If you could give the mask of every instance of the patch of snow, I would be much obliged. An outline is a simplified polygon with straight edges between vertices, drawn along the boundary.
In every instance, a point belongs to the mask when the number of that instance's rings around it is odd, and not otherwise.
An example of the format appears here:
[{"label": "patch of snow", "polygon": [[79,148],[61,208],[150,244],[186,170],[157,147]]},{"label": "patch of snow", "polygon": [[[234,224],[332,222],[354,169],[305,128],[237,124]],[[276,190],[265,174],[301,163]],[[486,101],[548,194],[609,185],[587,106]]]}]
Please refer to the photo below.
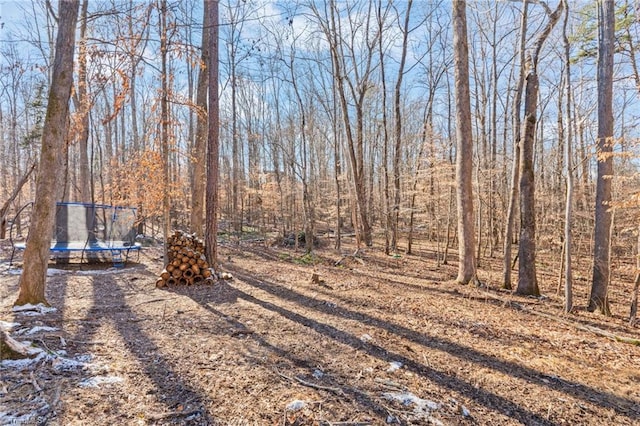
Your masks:
[{"label": "patch of snow", "polygon": [[22,330],[16,334],[21,334],[30,335],[35,334],[41,332],[50,332],[59,330],[59,329],[55,327],[43,326],[36,326],[29,330],[26,329]]},{"label": "patch of snow", "polygon": [[41,303],[37,305],[29,304],[14,306],[12,309],[13,312],[17,312],[28,316],[32,316],[49,313],[57,311],[56,307],[48,307]]},{"label": "patch of snow", "polygon": [[84,355],[79,355],[75,357],[75,360],[86,363],[88,363],[93,360],[93,355],[89,354],[82,354]]},{"label": "patch of snow", "polygon": [[66,358],[59,357],[55,357],[52,362],[52,366],[54,370],[59,371],[66,371],[82,369],[89,369],[92,365],[82,360]]},{"label": "patch of snow", "polygon": [[402,368],[403,364],[402,362],[397,361],[393,361],[389,363],[389,367],[387,370],[387,372],[393,372],[401,368]]},{"label": "patch of snow", "polygon": [[325,373],[318,369],[314,369],[313,374],[312,372],[313,377],[317,379],[321,379],[324,375],[324,374]]},{"label": "patch of snow", "polygon": [[119,268],[111,267],[107,269],[91,270],[84,270],[76,271],[77,275],[105,275],[112,274],[121,273],[125,271],[125,269],[121,268]]},{"label": "patch of snow", "polygon": [[471,415],[470,411],[463,405],[460,405],[460,412],[463,417],[470,417]]},{"label": "patch of snow", "polygon": [[[52,268],[48,268],[47,271],[47,276],[49,277],[63,275],[70,274],[73,272],[72,271],[60,269]],[[21,275],[24,269],[20,268],[14,268],[12,269],[7,270],[7,273],[11,275]]]},{"label": "patch of snow", "polygon": [[431,424],[443,424],[436,419],[435,419],[430,415],[432,411],[438,410],[441,406],[441,404],[428,400],[420,398],[410,392],[405,391],[403,392],[386,392],[382,394],[385,399],[398,402],[407,407],[413,407],[413,416],[418,420],[427,420],[431,422]]},{"label": "patch of snow", "polygon": [[48,268],[50,269],[47,269],[47,276],[51,277],[52,276],[63,275],[71,273],[71,271],[64,270],[52,268]]},{"label": "patch of snow", "polygon": [[80,387],[86,387],[97,388],[101,385],[105,384],[109,384],[120,383],[124,381],[121,377],[113,376],[96,376],[82,380],[79,384]]},{"label": "patch of snow", "polygon": [[1,321],[0,319],[0,330],[9,331],[13,330],[12,329],[20,326],[20,323],[11,322]]},{"label": "patch of snow", "polygon": [[373,338],[371,335],[370,335],[366,333],[359,337],[360,340],[364,342],[368,342],[374,339]]},{"label": "patch of snow", "polygon": [[459,403],[456,399],[450,398],[450,403],[453,407],[456,412],[464,417],[471,417],[471,412],[463,405]]},{"label": "patch of snow", "polygon": [[20,416],[15,416],[7,412],[0,412],[0,425],[19,425],[28,424],[32,421],[35,416],[35,413],[30,413],[24,414]]},{"label": "patch of snow", "polygon": [[0,361],[0,369],[13,369],[21,371],[28,368],[33,365],[39,363],[43,359],[47,359],[47,354],[42,350],[38,348],[31,348],[32,354],[38,354],[32,358],[27,358],[16,360],[4,360]]},{"label": "patch of snow", "polygon": [[293,400],[287,404],[286,409],[288,411],[298,411],[306,407],[307,403],[305,401],[299,400]]}]

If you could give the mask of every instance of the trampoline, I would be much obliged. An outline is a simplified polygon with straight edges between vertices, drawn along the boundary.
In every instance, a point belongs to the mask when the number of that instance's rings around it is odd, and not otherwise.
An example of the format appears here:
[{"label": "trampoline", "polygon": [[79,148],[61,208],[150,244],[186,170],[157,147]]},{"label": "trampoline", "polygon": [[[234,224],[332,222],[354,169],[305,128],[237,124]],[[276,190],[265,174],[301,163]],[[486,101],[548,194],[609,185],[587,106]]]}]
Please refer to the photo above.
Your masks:
[{"label": "trampoline", "polygon": [[[124,267],[132,250],[139,253],[141,245],[135,242],[136,232],[135,224],[136,220],[136,209],[132,207],[126,207],[87,203],[69,202],[59,202],[56,206],[55,227],[50,248],[51,255],[61,261],[68,259],[71,252],[80,252],[82,258],[89,254],[108,253],[110,257],[114,267]],[[26,246],[26,241],[17,241],[18,236],[14,236],[14,227],[20,216],[34,203],[29,203],[20,209],[11,224],[9,236],[13,249],[10,263],[12,263],[16,250],[24,250]]]}]

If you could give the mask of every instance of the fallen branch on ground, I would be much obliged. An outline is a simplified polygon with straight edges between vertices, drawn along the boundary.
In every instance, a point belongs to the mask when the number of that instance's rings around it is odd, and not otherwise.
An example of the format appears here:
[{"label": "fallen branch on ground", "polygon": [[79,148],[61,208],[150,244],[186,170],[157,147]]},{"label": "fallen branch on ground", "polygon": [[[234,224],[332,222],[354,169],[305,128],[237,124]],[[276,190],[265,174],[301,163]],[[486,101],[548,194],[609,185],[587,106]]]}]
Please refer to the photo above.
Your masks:
[{"label": "fallen branch on ground", "polygon": [[321,390],[329,391],[345,397],[345,392],[341,388],[324,386],[309,382],[298,377],[291,377],[277,371],[275,372],[282,377],[293,382],[297,382],[305,386]]},{"label": "fallen branch on ground", "polygon": [[200,414],[201,410],[193,410],[191,411],[179,411],[169,412],[154,414],[147,415],[147,420],[157,421],[166,419],[172,417],[188,417],[192,415]]}]

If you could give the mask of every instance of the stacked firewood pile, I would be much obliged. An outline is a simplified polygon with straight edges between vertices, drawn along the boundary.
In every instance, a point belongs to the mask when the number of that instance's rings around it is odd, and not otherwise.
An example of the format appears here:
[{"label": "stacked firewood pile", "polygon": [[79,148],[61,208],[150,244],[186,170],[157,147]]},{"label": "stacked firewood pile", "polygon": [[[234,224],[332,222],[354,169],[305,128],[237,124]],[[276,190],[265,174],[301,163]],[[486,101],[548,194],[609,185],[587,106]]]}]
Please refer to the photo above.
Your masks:
[{"label": "stacked firewood pile", "polygon": [[200,283],[212,284],[214,281],[213,273],[208,264],[204,255],[205,249],[204,242],[195,236],[177,230],[168,240],[168,258],[165,268],[160,275],[160,279],[156,283],[156,287],[161,287],[179,285],[190,285]]}]

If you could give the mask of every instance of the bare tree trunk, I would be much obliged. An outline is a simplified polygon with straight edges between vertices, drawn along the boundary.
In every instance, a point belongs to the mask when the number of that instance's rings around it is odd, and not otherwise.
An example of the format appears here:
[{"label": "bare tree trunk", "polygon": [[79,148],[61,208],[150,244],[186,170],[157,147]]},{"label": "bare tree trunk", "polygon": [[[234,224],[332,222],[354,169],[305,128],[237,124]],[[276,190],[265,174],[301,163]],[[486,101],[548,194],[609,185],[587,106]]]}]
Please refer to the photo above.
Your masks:
[{"label": "bare tree trunk", "polygon": [[[338,138],[337,124],[334,124],[334,151],[335,173],[336,199],[336,239],[334,248],[339,251],[341,247],[342,233],[341,227],[342,225],[341,206],[341,191],[340,178],[341,172],[340,145]],[[335,98],[333,102],[337,102]],[[335,116],[337,122],[337,116]]]},{"label": "bare tree trunk", "polygon": [[339,112],[337,94],[337,84],[334,76],[332,83],[332,91],[333,97],[332,101],[333,121],[332,125],[333,135],[333,143],[335,175],[336,199],[336,233],[335,231],[336,239],[334,248],[337,250],[341,250],[342,236],[342,228],[341,204],[342,194],[340,180],[342,172],[342,168],[340,151],[341,149],[338,114]]},{"label": "bare tree trunk", "polygon": [[401,197],[401,181],[400,164],[402,144],[402,125],[401,102],[401,88],[403,79],[407,53],[409,31],[409,21],[412,4],[412,0],[408,0],[404,23],[402,30],[403,37],[402,44],[402,50],[396,83],[394,91],[394,121],[395,125],[394,130],[395,141],[393,166],[394,178],[394,195],[392,231],[391,249],[395,252],[397,249],[399,218]]},{"label": "bare tree trunk", "polygon": [[204,201],[206,177],[205,170],[207,139],[207,101],[209,50],[210,40],[209,42],[210,13],[208,9],[212,3],[207,0],[203,0],[203,29],[201,45],[201,62],[198,77],[196,93],[196,131],[194,151],[192,156],[194,163],[194,175],[193,190],[191,196],[192,211],[191,212],[191,231],[197,235],[203,236]]},{"label": "bare tree trunk", "polygon": [[36,192],[31,226],[24,255],[24,269],[19,281],[20,290],[15,305],[47,303],[45,296],[46,275],[49,251],[55,218],[56,192],[61,180],[59,172],[64,151],[66,147],[66,138],[68,129],[69,103],[73,81],[73,59],[75,43],[75,33],[79,7],[79,0],[60,0],[58,8],[58,30],[52,74],[52,82],[49,93],[47,109],[43,131],[39,173],[36,182]]},{"label": "bare tree trunk", "polygon": [[473,151],[472,128],[469,86],[468,53],[467,27],[466,20],[466,0],[453,0],[453,28],[455,91],[456,117],[456,137],[457,141],[456,158],[456,175],[458,218],[459,252],[459,267],[457,281],[462,284],[467,284],[471,281],[477,281],[476,273],[476,259],[474,253],[475,240],[472,179],[472,161]]},{"label": "bare tree trunk", "polygon": [[[304,103],[298,85],[294,64],[295,53],[292,49],[289,65],[291,83],[293,87],[300,112],[299,128],[298,132],[301,138],[300,157],[300,175],[303,191],[302,197],[303,205],[303,222],[305,237],[305,249],[306,253],[311,253],[313,249],[314,229],[314,213],[312,196],[309,183],[308,156],[307,115]],[[296,235],[296,248],[298,239]]]},{"label": "bare tree trunk", "polygon": [[[496,202],[497,182],[499,180],[496,172],[497,164],[497,104],[499,79],[497,63],[498,62],[497,51],[497,35],[498,19],[494,20],[492,31],[492,72],[491,115],[490,119],[491,123],[491,150],[489,182],[490,183],[489,194],[489,257],[493,258],[496,247],[499,242],[499,233],[496,216],[497,210]],[[496,1],[495,6],[495,17],[497,18],[498,14],[498,4]],[[505,107],[505,111],[509,110]]]},{"label": "bare tree trunk", "polygon": [[78,121],[80,127],[74,132],[77,136],[78,147],[79,151],[79,201],[86,202],[92,202],[90,179],[88,152],[89,126],[89,120],[90,102],[88,96],[87,67],[87,22],[88,0],[83,0],[81,11],[80,24],[80,34],[78,64],[78,78],[76,100],[77,98],[76,106],[80,118]]},{"label": "bare tree trunk", "polygon": [[[369,79],[373,68],[373,52],[380,34],[371,27],[370,19],[372,3],[367,4],[368,10],[364,12],[365,19],[363,33],[368,35],[366,55],[363,59],[355,57],[355,47],[351,45],[344,46],[346,38],[342,36],[342,20],[336,17],[336,2],[328,2],[329,15],[324,21],[321,13],[314,7],[314,13],[320,21],[321,26],[330,48],[333,72],[341,108],[342,118],[345,128],[346,144],[353,184],[356,212],[357,216],[355,225],[357,242],[363,242],[368,246],[372,246],[372,231],[369,215],[369,202],[367,195],[364,148],[365,141],[364,128],[364,105],[367,93],[371,87]],[[347,54],[354,63],[359,62],[359,69],[354,78],[350,78],[351,73],[345,72],[345,58]],[[351,119],[351,110],[355,111],[355,126]]]},{"label": "bare tree trunk", "polygon": [[[150,25],[149,23],[153,7],[149,6],[146,11],[145,21],[148,23],[144,26],[144,30],[137,34],[138,28],[134,28],[134,17],[131,15],[127,17],[128,29],[128,35],[131,45],[129,53],[130,66],[131,66],[129,78],[130,90],[131,125],[132,131],[133,145],[135,152],[139,152],[144,147],[141,143],[138,123],[137,100],[136,84],[138,71],[138,65],[142,59],[142,55],[138,54],[138,49],[143,50],[146,46],[148,38],[144,36],[145,31],[148,35]],[[144,203],[144,190],[142,182],[138,182],[135,189],[137,201],[137,217],[138,227],[137,231],[140,235],[145,233],[146,213]],[[129,6],[133,11],[134,5],[134,0],[130,0]]]},{"label": "bare tree trunk", "polygon": [[588,308],[591,313],[597,309],[606,316],[611,315],[608,299],[608,287],[610,279],[610,237],[613,219],[610,204],[612,193],[611,177],[613,176],[613,112],[612,108],[613,78],[613,70],[615,13],[614,0],[598,0],[599,18],[599,40],[597,73],[598,99],[597,172],[597,186],[596,190],[593,271],[592,285]]},{"label": "bare tree trunk", "polygon": [[[381,97],[383,144],[383,157],[382,162],[384,186],[384,226],[385,242],[384,251],[387,256],[392,248],[395,252],[396,230],[392,231],[393,226],[390,191],[389,182],[389,139],[387,109],[387,93],[385,69],[383,42],[382,36],[378,40],[379,51],[380,71]],[[378,26],[378,31],[382,33],[384,26],[384,20],[382,10],[382,0],[378,0],[377,12]],[[393,243],[390,241],[393,237]],[[386,10],[384,15],[386,18]]]},{"label": "bare tree trunk", "polygon": [[218,82],[218,56],[219,42],[218,38],[219,28],[219,2],[215,0],[210,0],[209,11],[210,15],[209,38],[209,61],[208,66],[209,100],[208,118],[209,123],[208,130],[207,169],[206,200],[206,213],[205,220],[206,224],[205,237],[207,262],[217,270],[217,231],[218,227],[217,218],[219,197],[218,192],[219,156],[219,105]]},{"label": "bare tree trunk", "polygon": [[[415,207],[417,195],[417,188],[419,180],[419,174],[421,170],[422,160],[425,147],[428,142],[428,138],[432,131],[429,125],[432,114],[432,102],[428,102],[425,111],[423,121],[421,144],[416,160],[415,170],[413,174],[412,192],[409,204],[409,228],[407,238],[407,254],[412,254],[413,250],[414,229],[415,217]],[[397,223],[394,229],[397,230]],[[430,100],[433,99],[430,95]]]},{"label": "bare tree trunk", "polygon": [[573,309],[573,303],[572,250],[573,241],[572,230],[573,225],[572,221],[573,193],[574,189],[573,168],[572,158],[573,154],[572,146],[573,142],[573,135],[572,96],[570,57],[570,46],[567,34],[567,25],[569,17],[569,1],[563,0],[565,4],[565,17],[563,27],[563,36],[565,60],[566,86],[566,123],[567,123],[565,148],[566,180],[565,228],[564,231],[564,268],[566,272],[564,290],[565,288],[565,298],[564,311],[568,313]]},{"label": "bare tree trunk", "polygon": [[529,64],[530,71],[527,77],[525,104],[525,113],[523,137],[520,153],[520,168],[519,172],[520,180],[520,226],[518,258],[519,262],[519,272],[516,293],[521,294],[539,296],[540,292],[537,284],[535,260],[536,256],[535,233],[536,229],[535,214],[535,187],[534,176],[533,153],[535,134],[538,88],[538,78],[533,63]]},{"label": "bare tree trunk", "polygon": [[516,293],[520,294],[537,296],[540,294],[537,282],[536,269],[536,223],[535,200],[534,159],[535,135],[537,115],[539,83],[537,69],[539,55],[543,45],[549,34],[557,22],[563,9],[563,2],[559,3],[555,11],[552,14],[544,2],[539,2],[545,9],[549,18],[547,24],[536,40],[535,46],[527,61],[529,71],[526,79],[525,102],[525,119],[523,125],[523,137],[520,152],[520,215],[521,219],[519,249],[518,255],[519,259],[519,273]]},{"label": "bare tree trunk", "polygon": [[528,6],[528,0],[523,0],[519,53],[520,59],[520,68],[519,77],[514,100],[513,112],[514,114],[513,129],[514,135],[513,164],[510,184],[511,188],[507,213],[507,218],[504,241],[503,270],[503,288],[508,289],[512,288],[511,280],[513,232],[515,224],[515,212],[518,196],[518,189],[520,162],[520,110],[525,73],[524,69],[525,59],[525,47],[527,28]]},{"label": "bare tree trunk", "polygon": [[163,218],[164,260],[168,259],[168,240],[170,232],[171,223],[170,210],[170,176],[169,153],[169,116],[168,93],[167,56],[168,50],[167,5],[166,0],[161,0],[159,8],[160,30],[161,80],[161,119],[160,134],[162,154],[163,176],[163,202],[162,200]]}]

